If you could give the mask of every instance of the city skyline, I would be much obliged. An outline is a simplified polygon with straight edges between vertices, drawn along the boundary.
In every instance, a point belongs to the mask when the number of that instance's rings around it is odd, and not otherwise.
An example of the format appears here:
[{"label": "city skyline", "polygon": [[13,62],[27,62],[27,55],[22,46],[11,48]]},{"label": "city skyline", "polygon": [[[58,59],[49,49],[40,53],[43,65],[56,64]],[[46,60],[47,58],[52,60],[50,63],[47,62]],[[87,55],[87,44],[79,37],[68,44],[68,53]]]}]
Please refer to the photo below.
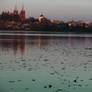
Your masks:
[{"label": "city skyline", "polygon": [[58,3],[56,0],[52,1],[52,0],[50,1],[46,0],[42,1],[44,0],[35,1],[37,0],[14,0],[16,1],[10,0],[6,0],[8,1],[4,0],[3,1],[1,0],[0,1],[0,14],[3,11],[9,11],[7,10],[13,11],[16,5],[17,5],[19,11],[20,11],[22,6],[24,5],[26,12],[26,16],[29,17],[34,17],[38,18],[42,12],[47,18],[52,19],[57,19],[65,21],[69,21],[73,19],[76,20],[92,21],[92,13],[89,11],[92,9],[91,5],[92,7],[92,1],[88,0],[79,0],[73,1],[75,0],[70,0],[66,2],[66,0],[58,0]]}]

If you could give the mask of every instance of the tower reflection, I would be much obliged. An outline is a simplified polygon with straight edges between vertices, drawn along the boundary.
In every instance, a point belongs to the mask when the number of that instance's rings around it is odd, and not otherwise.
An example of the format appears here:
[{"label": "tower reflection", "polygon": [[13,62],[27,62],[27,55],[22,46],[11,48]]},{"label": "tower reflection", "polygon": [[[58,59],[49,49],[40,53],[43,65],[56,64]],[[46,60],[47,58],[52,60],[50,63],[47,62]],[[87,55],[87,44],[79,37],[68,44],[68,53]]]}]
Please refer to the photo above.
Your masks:
[{"label": "tower reflection", "polygon": [[17,52],[20,51],[22,56],[24,55],[25,49],[25,36],[3,36],[1,37],[0,38],[0,49],[2,49],[2,52],[7,52],[7,54],[11,51],[13,51],[14,56],[16,56]]}]

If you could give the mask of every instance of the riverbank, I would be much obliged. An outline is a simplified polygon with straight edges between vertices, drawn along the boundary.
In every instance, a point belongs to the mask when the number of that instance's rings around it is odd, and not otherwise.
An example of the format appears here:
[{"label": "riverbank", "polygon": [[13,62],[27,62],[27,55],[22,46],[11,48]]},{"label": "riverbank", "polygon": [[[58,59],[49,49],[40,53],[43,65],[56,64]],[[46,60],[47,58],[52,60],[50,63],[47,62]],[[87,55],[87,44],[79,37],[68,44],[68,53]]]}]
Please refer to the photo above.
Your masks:
[{"label": "riverbank", "polygon": [[92,30],[86,31],[82,31],[84,30],[79,31],[75,30],[76,31],[72,31],[68,30],[70,31],[66,30],[68,31],[63,30],[59,31],[60,30],[56,30],[50,31],[51,30],[46,31],[42,30],[44,31],[33,30],[35,31],[29,30],[0,30],[0,33],[32,33],[36,34],[34,33],[39,34],[90,34],[91,33],[92,35]]}]

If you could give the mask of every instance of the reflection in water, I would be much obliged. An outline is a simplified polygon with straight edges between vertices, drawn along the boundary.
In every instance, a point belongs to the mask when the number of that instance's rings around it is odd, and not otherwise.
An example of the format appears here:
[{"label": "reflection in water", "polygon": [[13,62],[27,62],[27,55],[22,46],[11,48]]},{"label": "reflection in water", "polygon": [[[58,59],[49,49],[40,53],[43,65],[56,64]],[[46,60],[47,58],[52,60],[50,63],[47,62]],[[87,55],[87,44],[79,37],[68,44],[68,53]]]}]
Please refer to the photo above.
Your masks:
[{"label": "reflection in water", "polygon": [[9,54],[9,50],[13,49],[15,57],[18,49],[19,50],[21,51],[21,55],[24,55],[25,47],[25,37],[23,36],[3,36],[1,37],[0,38],[0,49],[1,47],[3,51],[7,51]]},{"label": "reflection in water", "polygon": [[58,37],[52,36],[9,36],[5,35],[7,36],[0,36],[0,92],[27,92],[25,91],[30,92],[90,92],[90,90],[92,90],[91,84],[92,86],[92,38],[84,37],[70,37],[72,36],[67,37],[57,36]]},{"label": "reflection in water", "polygon": [[[35,37],[31,37],[19,36],[4,36],[0,37],[0,49],[2,49],[3,53],[5,50],[8,54],[10,49],[11,51],[13,49],[15,57],[18,50],[21,52],[21,55],[24,55],[25,51],[25,45],[30,45],[30,47],[35,45],[39,47],[40,49],[45,46],[48,45],[48,42],[49,44],[51,39],[55,40],[58,38],[51,37],[47,38],[49,37],[43,37],[39,36]],[[47,41],[45,40],[49,40],[49,42]],[[26,41],[27,43],[28,44],[25,43]]]},{"label": "reflection in water", "polygon": [[[78,44],[80,48],[80,45],[84,47],[86,45],[90,46],[91,45],[90,43],[92,42],[91,38],[83,37],[78,38],[70,37],[56,37],[50,36],[52,37],[40,36],[30,36],[32,37],[28,36],[30,37],[24,36],[1,36],[0,39],[0,50],[1,48],[3,53],[4,51],[8,53],[9,53],[9,50],[13,50],[15,56],[17,55],[15,54],[19,51],[20,51],[22,56],[24,55],[26,46],[29,45],[30,45],[30,49],[32,45],[33,46],[38,46],[40,49],[45,47],[49,45],[54,43],[54,45],[60,45],[58,44],[62,45],[66,44],[71,45],[68,47],[72,47],[77,46],[78,48]],[[90,45],[88,45],[89,43]]]}]

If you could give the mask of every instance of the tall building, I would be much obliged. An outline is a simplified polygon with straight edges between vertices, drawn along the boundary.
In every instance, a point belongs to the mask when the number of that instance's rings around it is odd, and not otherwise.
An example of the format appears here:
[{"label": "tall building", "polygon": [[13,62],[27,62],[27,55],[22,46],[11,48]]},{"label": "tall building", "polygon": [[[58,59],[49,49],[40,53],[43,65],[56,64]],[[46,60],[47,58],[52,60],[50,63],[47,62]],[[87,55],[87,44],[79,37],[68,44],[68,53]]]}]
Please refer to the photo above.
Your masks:
[{"label": "tall building", "polygon": [[13,13],[16,15],[18,15],[18,10],[16,5]]},{"label": "tall building", "polygon": [[26,12],[25,14],[24,6],[23,6],[21,11],[20,14],[21,21],[25,21],[26,17]]},{"label": "tall building", "polygon": [[17,8],[17,6],[15,6],[15,8],[13,12],[8,12],[10,11],[6,12],[4,10],[0,16],[0,19],[3,21],[10,21],[21,22],[22,20],[22,22],[26,20],[26,14],[23,6],[22,9],[20,12],[20,14]]}]

